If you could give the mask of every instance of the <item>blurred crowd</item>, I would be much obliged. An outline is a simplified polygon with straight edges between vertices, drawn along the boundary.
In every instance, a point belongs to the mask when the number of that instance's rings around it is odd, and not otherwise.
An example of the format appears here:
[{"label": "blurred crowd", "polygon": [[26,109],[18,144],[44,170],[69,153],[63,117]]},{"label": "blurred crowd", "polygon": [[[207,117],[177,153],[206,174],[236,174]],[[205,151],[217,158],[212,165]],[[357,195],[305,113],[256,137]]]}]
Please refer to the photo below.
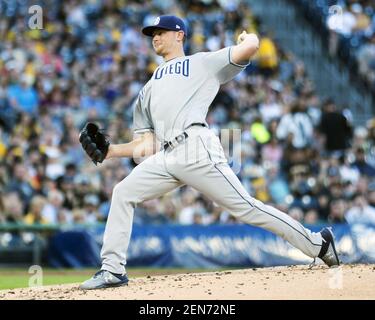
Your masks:
[{"label": "blurred crowd", "polygon": [[328,28],[333,31],[331,35],[331,43],[330,47],[331,53],[337,55],[339,49],[339,37],[334,35],[338,34],[344,38],[342,46],[348,51],[348,56],[355,59],[359,74],[367,80],[373,90],[375,89],[375,6],[373,1],[363,0],[342,0],[337,2],[341,9],[335,14],[330,16],[327,20]]},{"label": "blurred crowd", "polygon": [[[253,16],[250,8],[241,1],[157,1],[104,1],[100,0],[40,2],[44,9],[43,29],[28,29],[27,1],[0,1],[0,223],[55,224],[92,224],[106,221],[113,186],[127,176],[136,164],[130,158],[107,160],[96,167],[83,152],[78,140],[79,131],[86,121],[95,121],[105,128],[113,143],[123,143],[132,139],[132,117],[134,100],[161,60],[153,52],[149,39],[140,35],[142,26],[153,22],[158,15],[167,13],[179,15],[187,22],[189,32],[186,54],[217,49],[233,44],[240,31],[260,32],[258,19]],[[350,110],[343,110],[331,99],[319,96],[305,71],[303,62],[281,48],[268,34],[262,31],[259,52],[250,66],[220,90],[211,107],[207,120],[211,128],[219,135],[224,127],[234,135],[240,131],[241,139],[234,142],[227,151],[230,164],[250,194],[287,212],[296,219],[306,224],[375,222],[375,119],[360,127],[353,126]],[[158,199],[147,201],[136,208],[134,222],[141,224],[181,223],[187,224],[237,223],[230,214],[191,188],[183,187]]]},{"label": "blurred crowd", "polygon": [[375,2],[371,0],[299,0],[305,7],[308,11],[309,16],[313,22],[318,28],[320,34],[324,37],[325,31],[320,28],[323,24],[328,32],[329,54],[333,57],[340,57],[347,67],[361,76],[365,81],[367,87],[375,92]]}]

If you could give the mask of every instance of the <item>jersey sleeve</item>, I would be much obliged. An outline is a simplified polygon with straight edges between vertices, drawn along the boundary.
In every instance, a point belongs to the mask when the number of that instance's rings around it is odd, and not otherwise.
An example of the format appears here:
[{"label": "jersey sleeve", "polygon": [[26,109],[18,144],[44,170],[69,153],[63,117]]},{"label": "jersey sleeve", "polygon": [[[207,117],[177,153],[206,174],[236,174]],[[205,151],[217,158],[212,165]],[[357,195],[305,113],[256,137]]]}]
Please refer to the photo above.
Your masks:
[{"label": "jersey sleeve", "polygon": [[233,62],[231,56],[232,47],[227,47],[216,51],[203,54],[204,65],[208,70],[209,73],[216,77],[220,84],[224,84],[232,79],[239,73],[247,67],[251,63],[242,64],[238,64]]},{"label": "jersey sleeve", "polygon": [[133,129],[135,134],[143,133],[149,131],[153,131],[154,128],[151,117],[149,113],[149,99],[146,85],[141,91],[138,96],[134,104],[133,119]]}]

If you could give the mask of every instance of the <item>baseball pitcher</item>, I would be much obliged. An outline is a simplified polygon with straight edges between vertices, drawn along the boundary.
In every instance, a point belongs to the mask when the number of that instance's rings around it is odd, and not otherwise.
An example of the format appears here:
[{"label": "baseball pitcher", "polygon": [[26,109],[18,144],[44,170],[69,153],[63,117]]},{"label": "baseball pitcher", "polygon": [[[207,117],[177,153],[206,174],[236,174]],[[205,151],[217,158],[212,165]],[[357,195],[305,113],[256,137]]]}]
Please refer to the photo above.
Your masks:
[{"label": "baseball pitcher", "polygon": [[[102,262],[101,270],[90,279],[81,284],[80,289],[94,289],[125,285],[129,282],[125,267],[127,250],[131,234],[134,210],[137,204],[149,199],[157,198],[170,191],[183,185],[188,185],[196,189],[243,222],[264,228],[280,236],[311,258],[319,257],[329,266],[339,265],[339,260],[335,249],[333,233],[329,227],[314,234],[288,215],[251,197],[229,166],[219,139],[209,128],[205,120],[210,105],[214,99],[221,85],[231,80],[248,65],[250,60],[257,51],[259,44],[258,37],[254,34],[248,34],[244,31],[238,38],[236,45],[213,52],[202,52],[186,57],[182,46],[187,34],[185,23],[178,17],[165,15],[157,18],[153,25],[143,28],[142,33],[152,38],[152,45],[157,55],[163,57],[164,61],[156,70],[140,92],[136,101],[133,118],[135,138],[131,142],[123,144],[109,144],[101,135],[100,131],[91,124],[81,132],[80,140],[85,150],[95,163],[118,157],[147,157],[124,179],[114,187],[110,210],[105,230],[101,254]],[[155,149],[155,140],[162,142],[160,150]]]}]

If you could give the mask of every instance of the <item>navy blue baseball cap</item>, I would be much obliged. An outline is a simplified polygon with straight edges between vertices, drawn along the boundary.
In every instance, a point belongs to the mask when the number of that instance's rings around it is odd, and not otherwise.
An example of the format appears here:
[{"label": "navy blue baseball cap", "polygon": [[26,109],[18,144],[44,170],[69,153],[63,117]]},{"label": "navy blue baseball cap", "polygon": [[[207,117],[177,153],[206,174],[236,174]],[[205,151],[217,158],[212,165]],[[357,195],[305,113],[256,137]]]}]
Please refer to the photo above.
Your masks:
[{"label": "navy blue baseball cap", "polygon": [[153,35],[153,31],[156,29],[162,29],[174,31],[183,31],[186,37],[187,35],[187,29],[182,19],[172,15],[163,15],[156,18],[153,25],[151,26],[147,26],[142,29],[142,32],[144,35],[152,37]]}]

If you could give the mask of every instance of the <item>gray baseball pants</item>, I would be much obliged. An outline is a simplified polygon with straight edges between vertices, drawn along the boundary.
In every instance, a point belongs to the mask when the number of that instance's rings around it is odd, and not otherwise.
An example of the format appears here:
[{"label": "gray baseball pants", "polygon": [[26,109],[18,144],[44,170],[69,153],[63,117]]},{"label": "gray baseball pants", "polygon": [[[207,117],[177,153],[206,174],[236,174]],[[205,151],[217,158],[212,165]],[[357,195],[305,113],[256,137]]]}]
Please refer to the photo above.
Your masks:
[{"label": "gray baseball pants", "polygon": [[271,206],[266,205],[250,196],[229,166],[219,139],[212,131],[205,127],[193,126],[186,130],[189,136],[185,141],[173,149],[163,150],[151,156],[134,168],[130,174],[113,188],[112,200],[103,240],[103,246],[101,251],[102,269],[115,273],[125,273],[126,255],[131,234],[135,206],[143,201],[159,197],[176,188],[186,184],[196,189],[243,222],[251,225],[258,226],[274,233],[286,240],[308,256],[314,258],[318,256],[322,243],[321,233],[314,233],[304,227],[290,216]]}]

